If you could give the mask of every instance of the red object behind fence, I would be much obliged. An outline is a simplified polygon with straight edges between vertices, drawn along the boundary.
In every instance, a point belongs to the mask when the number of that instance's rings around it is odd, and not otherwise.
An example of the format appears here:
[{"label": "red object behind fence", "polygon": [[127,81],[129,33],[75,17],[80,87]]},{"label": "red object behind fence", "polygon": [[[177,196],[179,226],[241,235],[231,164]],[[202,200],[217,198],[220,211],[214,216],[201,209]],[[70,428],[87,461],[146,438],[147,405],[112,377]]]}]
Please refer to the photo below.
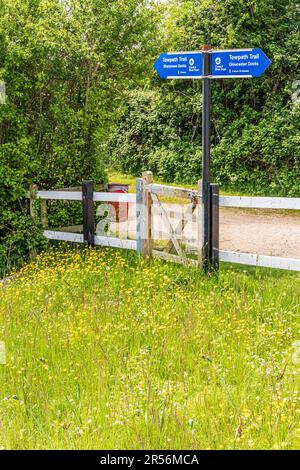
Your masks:
[{"label": "red object behind fence", "polygon": [[[109,204],[111,216],[114,217],[116,222],[122,222],[127,220],[128,218],[128,203],[126,202],[110,202]],[[116,183],[112,183],[108,184],[108,192],[117,193],[128,193],[129,187],[128,185]]]}]

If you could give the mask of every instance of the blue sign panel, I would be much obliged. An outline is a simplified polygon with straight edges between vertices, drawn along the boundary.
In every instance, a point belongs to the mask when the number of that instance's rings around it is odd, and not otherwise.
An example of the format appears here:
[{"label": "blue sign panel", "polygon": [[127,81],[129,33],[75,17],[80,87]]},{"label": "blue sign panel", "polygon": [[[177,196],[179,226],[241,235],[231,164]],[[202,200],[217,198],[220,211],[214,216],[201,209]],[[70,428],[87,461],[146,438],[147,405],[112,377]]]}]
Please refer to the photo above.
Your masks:
[{"label": "blue sign panel", "polygon": [[252,78],[253,77],[259,77],[267,68],[272,63],[260,48],[254,48],[256,49],[228,50],[212,51],[212,76],[216,78],[222,78],[235,77],[239,78],[246,77]]},{"label": "blue sign panel", "polygon": [[156,61],[153,66],[161,78],[169,79],[180,78],[178,79],[187,78],[202,78],[202,52],[175,52],[173,53],[164,53],[160,55]]}]

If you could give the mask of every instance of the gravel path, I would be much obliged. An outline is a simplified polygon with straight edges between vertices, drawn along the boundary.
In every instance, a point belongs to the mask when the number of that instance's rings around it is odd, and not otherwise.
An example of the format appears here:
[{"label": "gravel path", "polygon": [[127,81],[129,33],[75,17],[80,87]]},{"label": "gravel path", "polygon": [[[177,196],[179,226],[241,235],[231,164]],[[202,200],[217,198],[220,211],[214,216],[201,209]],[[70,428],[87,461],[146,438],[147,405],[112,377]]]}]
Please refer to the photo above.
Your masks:
[{"label": "gravel path", "polygon": [[[247,209],[225,208],[220,208],[220,249],[228,251],[236,251],[293,258],[300,258],[300,214],[294,212],[290,214],[286,211]],[[135,205],[130,203],[128,223],[120,223],[119,228],[125,239],[127,234],[134,239],[135,236]],[[184,231],[185,237],[196,239],[196,223],[188,222]],[[160,231],[165,229],[164,225],[159,214],[155,210],[154,219],[154,227]],[[164,203],[164,207],[168,212],[174,210],[172,204]],[[174,228],[177,224],[175,218],[172,224]]]},{"label": "gravel path", "polygon": [[250,252],[261,254],[294,258],[300,258],[300,214],[289,214],[273,210],[269,211],[263,210],[253,210],[233,209],[229,208],[220,210],[220,248],[223,250],[233,251]]}]

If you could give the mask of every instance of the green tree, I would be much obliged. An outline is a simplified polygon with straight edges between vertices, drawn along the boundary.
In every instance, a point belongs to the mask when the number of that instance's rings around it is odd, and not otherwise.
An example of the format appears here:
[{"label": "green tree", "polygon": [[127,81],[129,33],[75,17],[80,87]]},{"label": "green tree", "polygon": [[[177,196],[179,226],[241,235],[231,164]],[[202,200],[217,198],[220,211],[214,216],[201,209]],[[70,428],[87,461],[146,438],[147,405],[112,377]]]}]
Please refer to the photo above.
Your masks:
[{"label": "green tree", "polygon": [[[272,65],[260,79],[213,80],[212,151],[212,165],[214,179],[236,190],[285,195],[299,195],[299,163],[300,157],[299,142],[299,105],[292,102],[293,84],[298,77],[298,65],[300,57],[300,43],[299,39],[300,13],[299,3],[292,0],[221,0],[175,0],[167,3],[163,29],[164,50],[199,50],[207,41],[215,48],[261,47],[272,60]],[[132,171],[136,174],[147,167],[168,180],[196,181],[199,177],[201,156],[201,81],[178,81],[170,82],[162,80],[153,73],[148,85],[131,94],[128,103],[121,116],[118,135],[123,135],[123,139],[112,137],[116,146],[114,153],[123,157],[114,159],[126,171]],[[141,101],[147,102],[147,108],[141,105]]]},{"label": "green tree", "polygon": [[30,184],[35,183],[42,188],[56,188],[76,185],[84,178],[92,178],[96,181],[106,180],[105,163],[108,159],[107,146],[107,137],[115,121],[117,109],[125,89],[142,80],[139,76],[143,67],[149,63],[149,50],[154,39],[155,22],[152,18],[152,10],[145,6],[148,2],[141,0],[117,0],[110,2],[103,0],[88,0],[84,2],[77,0],[6,0],[1,2],[0,35],[0,80],[5,81],[7,93],[7,105],[0,105],[0,171],[2,178],[0,216],[0,266],[4,266],[8,257],[17,259],[28,251],[27,247],[28,234],[23,227],[31,227],[24,196]]}]

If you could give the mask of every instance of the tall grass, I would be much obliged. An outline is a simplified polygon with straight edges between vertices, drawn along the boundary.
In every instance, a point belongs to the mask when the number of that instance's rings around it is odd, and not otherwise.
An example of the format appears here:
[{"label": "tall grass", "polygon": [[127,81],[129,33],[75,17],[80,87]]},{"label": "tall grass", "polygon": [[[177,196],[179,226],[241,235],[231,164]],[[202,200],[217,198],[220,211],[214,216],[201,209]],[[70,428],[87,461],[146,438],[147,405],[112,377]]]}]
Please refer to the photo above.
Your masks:
[{"label": "tall grass", "polygon": [[49,252],[38,256],[35,262],[24,267],[8,285],[0,287],[0,338],[6,345],[6,364],[0,365],[0,449],[90,449],[94,448],[155,449],[287,449],[299,447],[300,430],[299,361],[296,342],[299,334],[299,275],[259,270],[240,271],[222,270],[218,276],[205,277],[198,270],[156,261],[139,260],[136,255],[112,250],[72,250],[54,248]]}]

